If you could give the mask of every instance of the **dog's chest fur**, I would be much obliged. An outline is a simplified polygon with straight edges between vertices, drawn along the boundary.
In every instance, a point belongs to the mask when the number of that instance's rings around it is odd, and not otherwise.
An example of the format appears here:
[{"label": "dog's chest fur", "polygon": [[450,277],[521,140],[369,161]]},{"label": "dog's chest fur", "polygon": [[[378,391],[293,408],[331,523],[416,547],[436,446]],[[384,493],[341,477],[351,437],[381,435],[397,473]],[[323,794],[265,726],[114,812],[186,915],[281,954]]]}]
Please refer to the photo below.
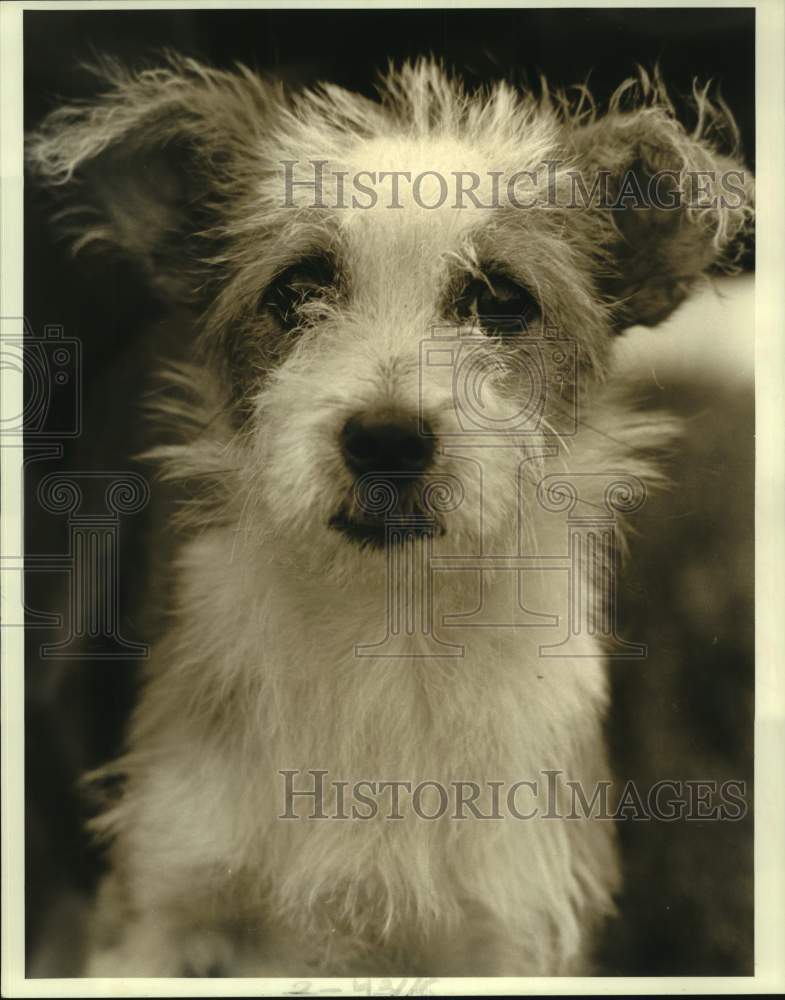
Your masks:
[{"label": "dog's chest fur", "polygon": [[[227,565],[228,539],[218,530],[191,544],[184,553],[181,622],[159,653],[157,669],[138,713],[127,796],[109,822],[123,834],[137,871],[137,906],[159,899],[164,882],[176,891],[188,873],[251,923],[270,911],[329,950],[330,931],[356,943],[352,961],[382,941],[389,952],[411,951],[410,928],[418,927],[418,947],[433,953],[446,927],[459,936],[466,912],[474,910],[507,926],[514,969],[566,968],[575,960],[586,923],[608,909],[616,877],[610,824],[536,819],[453,819],[454,804],[440,820],[426,820],[402,805],[403,819],[389,819],[391,798],[381,796],[375,819],[309,819],[315,801],[303,796],[286,806],[283,770],[297,771],[294,788],[314,788],[311,770],[326,771],[323,811],[329,818],[337,812],[331,782],[387,781],[478,782],[483,790],[477,804],[484,815],[491,813],[488,781],[503,782],[504,792],[516,781],[536,781],[539,793],[518,796],[518,809],[546,811],[547,769],[587,785],[607,773],[599,728],[606,698],[604,666],[590,643],[583,659],[541,661],[536,653],[541,642],[554,640],[548,629],[439,628],[439,639],[463,646],[462,657],[424,658],[422,640],[408,640],[409,658],[357,657],[356,645],[384,639],[388,623],[384,574],[358,588],[351,600],[295,578],[294,572],[239,554]],[[434,618],[475,606],[476,574],[452,574],[434,589]],[[510,583],[500,574],[485,587],[485,607],[491,617],[509,615]],[[541,575],[535,602],[554,600]],[[521,943],[533,937],[539,942],[531,951]],[[300,818],[281,820],[288,808]]]}]

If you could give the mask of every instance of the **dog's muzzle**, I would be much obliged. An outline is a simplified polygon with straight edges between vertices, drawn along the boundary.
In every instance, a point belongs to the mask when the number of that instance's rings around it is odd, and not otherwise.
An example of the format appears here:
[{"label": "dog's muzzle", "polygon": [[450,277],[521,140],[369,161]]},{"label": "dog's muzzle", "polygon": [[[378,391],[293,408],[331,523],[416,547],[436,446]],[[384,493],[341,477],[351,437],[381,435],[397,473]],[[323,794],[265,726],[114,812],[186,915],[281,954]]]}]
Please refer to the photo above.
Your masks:
[{"label": "dog's muzzle", "polygon": [[430,473],[436,451],[435,437],[430,426],[415,415],[397,410],[383,409],[355,414],[347,420],[341,431],[339,443],[344,462],[354,479],[351,495],[328,523],[352,541],[377,548],[392,544],[405,535],[432,535],[445,531],[437,510],[433,509],[430,498],[435,486]]}]

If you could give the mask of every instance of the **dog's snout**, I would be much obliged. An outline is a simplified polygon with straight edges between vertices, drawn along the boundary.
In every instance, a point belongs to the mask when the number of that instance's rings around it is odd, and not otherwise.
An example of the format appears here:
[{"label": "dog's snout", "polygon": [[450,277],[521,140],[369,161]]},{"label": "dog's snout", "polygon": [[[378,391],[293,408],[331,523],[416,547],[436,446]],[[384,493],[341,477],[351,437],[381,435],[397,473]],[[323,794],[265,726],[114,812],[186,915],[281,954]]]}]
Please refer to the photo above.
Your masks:
[{"label": "dog's snout", "polygon": [[430,426],[425,422],[412,415],[389,411],[372,411],[354,415],[347,420],[340,435],[340,443],[345,462],[350,470],[357,475],[374,472],[385,473],[422,473],[430,466],[435,452],[434,440]]}]

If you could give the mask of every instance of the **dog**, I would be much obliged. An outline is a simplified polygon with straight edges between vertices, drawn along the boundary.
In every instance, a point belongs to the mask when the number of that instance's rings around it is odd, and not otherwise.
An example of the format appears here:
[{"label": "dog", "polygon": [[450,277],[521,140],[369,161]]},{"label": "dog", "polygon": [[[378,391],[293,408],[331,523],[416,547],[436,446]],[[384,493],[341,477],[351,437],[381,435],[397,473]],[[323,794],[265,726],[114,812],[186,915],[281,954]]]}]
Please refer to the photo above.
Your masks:
[{"label": "dog", "polygon": [[522,92],[504,82],[473,94],[431,59],[389,70],[375,101],[329,84],[294,94],[244,68],[225,72],[170,54],[160,66],[138,72],[102,63],[103,96],[53,111],[28,142],[28,160],[39,179],[68,202],[63,214],[77,249],[107,246],[135,263],[169,311],[186,359],[170,366],[160,412],[173,434],[148,452],[166,482],[183,485],[168,626],[154,653],[122,758],[92,777],[120,785],[91,826],[109,844],[110,866],[96,900],[87,976],[532,975],[590,974],[596,938],[613,912],[620,876],[613,823],[559,807],[609,777],[603,722],[608,705],[607,652],[635,653],[615,632],[612,597],[621,523],[663,479],[657,458],[679,432],[669,415],[636,408],[636,387],[612,377],[613,338],[632,325],[656,326],[709,271],[732,269],[752,221],[752,180],[738,156],[731,115],[696,88],[697,126],[686,131],[656,74],[623,83],[602,111],[588,93]]}]

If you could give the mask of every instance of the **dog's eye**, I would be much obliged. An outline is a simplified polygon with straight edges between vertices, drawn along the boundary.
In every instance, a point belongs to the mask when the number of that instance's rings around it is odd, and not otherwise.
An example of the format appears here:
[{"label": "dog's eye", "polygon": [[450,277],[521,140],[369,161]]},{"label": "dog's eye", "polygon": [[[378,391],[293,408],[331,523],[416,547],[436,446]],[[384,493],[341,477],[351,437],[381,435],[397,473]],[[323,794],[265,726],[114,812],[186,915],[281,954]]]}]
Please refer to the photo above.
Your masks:
[{"label": "dog's eye", "polygon": [[460,311],[466,316],[474,316],[479,319],[485,331],[498,336],[505,336],[528,330],[540,318],[541,312],[538,302],[529,291],[506,276],[499,274],[492,274],[483,279],[474,279],[466,289],[461,297]]},{"label": "dog's eye", "polygon": [[300,311],[306,303],[321,296],[334,282],[334,272],[329,262],[321,257],[313,257],[301,261],[282,272],[272,283],[262,297],[261,305],[264,309],[273,313],[277,321],[286,329],[292,329],[300,323]]}]

